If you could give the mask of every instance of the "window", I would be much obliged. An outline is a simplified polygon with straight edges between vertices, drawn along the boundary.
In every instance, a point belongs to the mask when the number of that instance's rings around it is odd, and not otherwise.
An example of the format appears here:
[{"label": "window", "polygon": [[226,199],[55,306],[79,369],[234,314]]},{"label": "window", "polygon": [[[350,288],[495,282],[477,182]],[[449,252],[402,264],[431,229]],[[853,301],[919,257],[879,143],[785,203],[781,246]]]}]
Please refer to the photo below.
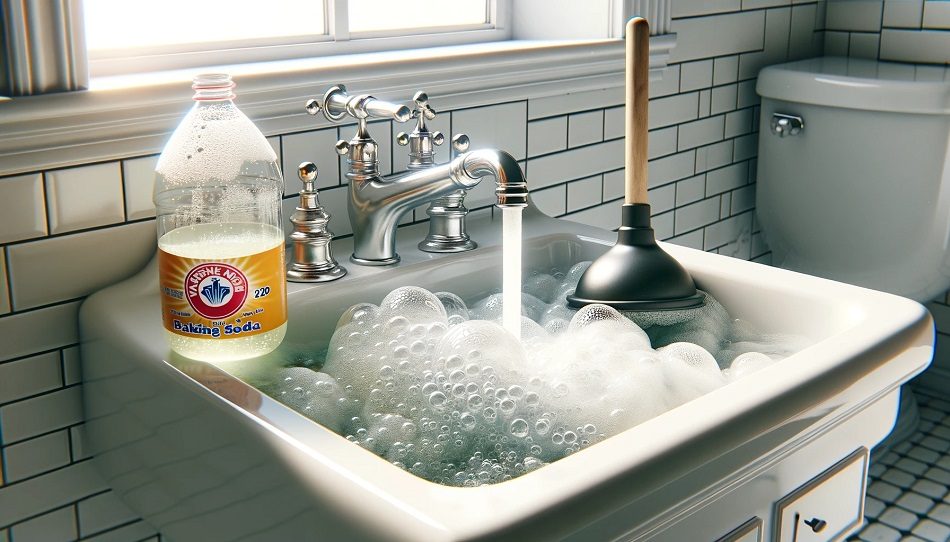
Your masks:
[{"label": "window", "polygon": [[416,31],[439,28],[449,31],[453,29],[474,28],[488,25],[490,16],[487,3],[483,0],[414,0],[402,1],[382,0],[349,0],[348,5],[349,32],[357,36],[362,32],[410,30]]},{"label": "window", "polygon": [[[401,56],[400,50],[485,43],[467,52],[538,48],[537,42],[618,39],[622,34],[623,22],[634,13],[649,18],[653,35],[670,33],[670,0],[401,0],[125,0],[0,0],[0,33],[5,46],[0,49],[0,96],[22,96],[90,88],[90,75],[96,88],[155,84],[184,77],[180,74],[218,65],[235,73],[313,72],[320,69],[341,69],[349,65],[348,55],[386,52],[351,60],[362,65],[378,65]],[[447,56],[467,53],[456,48],[445,48],[433,54]],[[669,36],[659,48],[667,50],[676,39]],[[338,56],[334,61],[320,62],[320,58]],[[145,77],[104,77],[140,74]]]},{"label": "window", "polygon": [[96,76],[236,63],[287,59],[325,55],[503,40],[511,36],[497,7],[509,0],[287,0],[228,0],[163,0],[155,2],[132,2],[128,0],[84,0],[85,35],[91,75]]},{"label": "window", "polygon": [[83,5],[87,49],[92,57],[107,55],[111,52],[137,50],[172,50],[176,48],[193,49],[209,45],[219,47],[224,44],[299,37],[326,33],[323,8],[314,11],[307,8],[312,2],[301,0],[262,2],[258,0],[229,0],[225,2],[202,0],[162,0],[158,2],[131,2],[127,0],[85,0]]},{"label": "window", "polygon": [[[187,81],[203,67],[243,63],[223,69],[240,76],[242,107],[269,133],[284,133],[315,128],[314,119],[300,114],[300,106],[320,89],[342,82],[392,100],[405,99],[418,89],[429,90],[447,108],[605,89],[612,91],[622,84],[623,42],[619,40],[625,19],[636,13],[651,19],[651,73],[659,76],[677,39],[670,31],[670,0],[264,0],[187,0],[137,0],[0,0],[0,31],[5,46],[0,47],[0,173],[8,174],[156,153],[180,120]],[[205,5],[227,6],[229,13],[208,12]],[[471,47],[434,47],[476,43]],[[268,12],[255,11],[266,4]]]}]

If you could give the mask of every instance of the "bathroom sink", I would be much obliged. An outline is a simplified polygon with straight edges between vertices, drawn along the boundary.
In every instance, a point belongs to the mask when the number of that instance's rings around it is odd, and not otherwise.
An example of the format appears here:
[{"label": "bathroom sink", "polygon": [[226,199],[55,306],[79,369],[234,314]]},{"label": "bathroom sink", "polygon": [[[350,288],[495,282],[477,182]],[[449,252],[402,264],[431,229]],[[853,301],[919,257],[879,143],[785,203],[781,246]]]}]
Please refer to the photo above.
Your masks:
[{"label": "bathroom sink", "polygon": [[[290,284],[288,337],[276,354],[256,361],[216,366],[179,357],[168,351],[161,324],[155,262],[137,275],[88,298],[80,313],[87,440],[97,466],[126,503],[172,540],[715,540],[750,520],[770,540],[780,529],[776,503],[844,458],[866,452],[886,436],[895,421],[900,385],[924,369],[932,358],[933,323],[923,306],[900,297],[682,247],[663,245],[688,269],[700,287],[718,298],[734,318],[746,319],[763,331],[800,334],[813,340],[813,345],[771,366],[526,475],[502,483],[474,488],[449,487],[428,482],[396,467],[251,387],[257,372],[287,355],[303,355],[325,348],[341,313],[354,302],[379,302],[391,289],[410,284],[474,299],[501,285],[500,216],[471,219],[468,229],[481,248],[454,256],[421,253],[414,246],[427,232],[424,224],[398,230],[400,265],[385,267],[347,266],[349,274],[339,281],[318,285]],[[525,269],[562,268],[604,253],[615,237],[611,232],[551,218],[529,209],[524,222]],[[333,244],[338,258],[349,253],[348,239]]]}]

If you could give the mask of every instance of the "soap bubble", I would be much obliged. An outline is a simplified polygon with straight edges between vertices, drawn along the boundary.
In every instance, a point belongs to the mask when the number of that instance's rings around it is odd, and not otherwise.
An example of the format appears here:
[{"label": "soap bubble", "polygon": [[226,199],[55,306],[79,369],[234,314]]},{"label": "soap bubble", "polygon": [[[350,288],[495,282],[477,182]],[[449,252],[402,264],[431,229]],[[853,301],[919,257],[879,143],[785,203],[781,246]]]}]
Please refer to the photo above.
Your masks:
[{"label": "soap bubble", "polygon": [[593,261],[584,261],[576,264],[571,267],[566,274],[562,282],[564,284],[569,284],[576,286],[580,279],[590,266]]},{"label": "soap bubble", "polygon": [[713,356],[699,345],[688,343],[675,343],[659,349],[661,353],[665,354],[666,361],[663,365],[669,396],[667,402],[673,406],[679,405],[724,385],[725,380]]},{"label": "soap bubble", "polygon": [[[497,293],[489,296],[478,303],[471,309],[470,313],[472,317],[482,320],[494,321],[498,321],[502,318],[503,294]],[[547,308],[547,304],[539,299],[527,293],[522,293],[521,314],[537,321],[543,311]]]},{"label": "soap bubble", "polygon": [[569,322],[572,320],[577,311],[570,308],[565,303],[554,303],[548,306],[542,314],[539,323],[545,325],[554,320],[561,320]]},{"label": "soap bubble", "polygon": [[543,329],[551,336],[558,335],[567,330],[569,327],[570,322],[564,319],[556,318],[557,319],[552,319],[546,322]]},{"label": "soap bubble", "polygon": [[518,418],[511,422],[510,427],[510,433],[516,437],[520,438],[524,438],[528,435],[529,427],[527,421],[521,418]]},{"label": "soap bubble", "polygon": [[[590,262],[581,262],[567,270],[557,269],[531,274],[524,282],[520,342],[499,325],[502,296],[496,292],[469,304],[450,292],[433,294],[419,287],[400,287],[385,297],[379,307],[364,302],[344,311],[328,346],[321,374],[301,366],[280,369],[266,391],[282,402],[411,473],[442,484],[469,487],[504,481],[531,471],[652,418],[676,406],[776,362],[808,344],[800,337],[762,334],[742,321],[733,321],[723,307],[704,291],[704,307],[674,311],[620,312],[608,306],[593,304],[576,311],[568,307],[563,297],[573,289]],[[295,349],[283,356],[294,365],[319,366],[318,356]]]},{"label": "soap bubble", "polygon": [[[348,414],[346,410],[345,393],[336,380],[328,374],[301,367],[290,367],[278,371],[277,378],[277,390],[275,396],[279,401],[332,430],[339,432]],[[340,408],[342,398],[344,407]]]},{"label": "soap bubble", "polygon": [[675,358],[683,362],[689,367],[705,373],[714,374],[718,374],[720,370],[715,358],[704,348],[696,344],[690,343],[678,342],[659,348],[658,351],[664,354],[668,357]]},{"label": "soap bubble", "polygon": [[757,352],[746,352],[736,357],[732,362],[730,366],[724,373],[731,380],[736,380],[765,368],[773,364],[773,360],[766,354]]},{"label": "soap bubble", "polygon": [[344,311],[339,319],[336,327],[339,329],[351,323],[368,326],[375,322],[380,308],[370,303],[359,303]]},{"label": "soap bubble", "polygon": [[542,273],[537,274],[533,274],[523,281],[523,291],[528,294],[546,303],[551,303],[554,299],[555,294],[560,281],[551,275]]},{"label": "soap bubble", "polygon": [[488,360],[496,367],[503,367],[510,370],[516,369],[520,364],[523,358],[521,345],[515,338],[496,323],[482,320],[471,320],[452,327],[441,340],[436,350],[438,357],[456,356]]},{"label": "soap bubble", "polygon": [[548,307],[548,304],[540,299],[528,293],[522,293],[522,315],[533,320],[537,321]]},{"label": "soap bubble", "polygon": [[568,334],[592,356],[624,357],[626,351],[634,351],[650,348],[650,340],[648,336],[641,328],[611,307],[600,304],[593,304],[582,307],[573,317],[568,328]]},{"label": "soap bubble", "polygon": [[527,344],[529,343],[549,341],[550,337],[550,334],[534,320],[524,316],[521,317],[521,338],[522,342]]},{"label": "soap bubble", "polygon": [[470,312],[472,318],[481,320],[494,321],[502,318],[502,312],[503,294],[499,293],[495,293],[488,296],[477,303],[473,306]]},{"label": "soap bubble", "polygon": [[447,323],[447,317],[446,310],[441,300],[433,294],[425,289],[413,286],[406,286],[398,288],[387,295],[380,304],[379,317],[386,321],[394,317],[402,317],[413,323],[427,323],[438,322]]},{"label": "soap bubble", "polygon": [[455,316],[459,317],[464,320],[468,320],[470,316],[468,308],[464,301],[458,295],[448,292],[438,292],[434,294],[441,302],[446,312],[448,318]]}]

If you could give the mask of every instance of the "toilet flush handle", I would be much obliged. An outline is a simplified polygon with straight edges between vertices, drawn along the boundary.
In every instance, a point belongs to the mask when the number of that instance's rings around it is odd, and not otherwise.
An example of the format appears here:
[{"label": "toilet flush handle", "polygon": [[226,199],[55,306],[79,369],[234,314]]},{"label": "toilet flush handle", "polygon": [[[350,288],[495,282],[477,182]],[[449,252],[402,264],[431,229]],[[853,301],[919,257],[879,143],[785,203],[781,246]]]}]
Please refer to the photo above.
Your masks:
[{"label": "toilet flush handle", "polygon": [[802,117],[798,116],[779,113],[774,113],[771,120],[770,125],[772,133],[781,137],[798,135],[804,130],[804,121]]}]

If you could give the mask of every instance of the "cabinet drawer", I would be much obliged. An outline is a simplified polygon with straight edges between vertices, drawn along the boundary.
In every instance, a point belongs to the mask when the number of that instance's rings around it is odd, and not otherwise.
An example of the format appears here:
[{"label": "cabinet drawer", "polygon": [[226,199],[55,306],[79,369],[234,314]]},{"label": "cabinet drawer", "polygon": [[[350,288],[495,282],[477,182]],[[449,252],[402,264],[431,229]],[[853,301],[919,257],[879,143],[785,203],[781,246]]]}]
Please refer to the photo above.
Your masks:
[{"label": "cabinet drawer", "polygon": [[843,539],[845,534],[862,523],[868,461],[868,449],[862,447],[776,503],[774,538],[776,542],[828,542]]}]

